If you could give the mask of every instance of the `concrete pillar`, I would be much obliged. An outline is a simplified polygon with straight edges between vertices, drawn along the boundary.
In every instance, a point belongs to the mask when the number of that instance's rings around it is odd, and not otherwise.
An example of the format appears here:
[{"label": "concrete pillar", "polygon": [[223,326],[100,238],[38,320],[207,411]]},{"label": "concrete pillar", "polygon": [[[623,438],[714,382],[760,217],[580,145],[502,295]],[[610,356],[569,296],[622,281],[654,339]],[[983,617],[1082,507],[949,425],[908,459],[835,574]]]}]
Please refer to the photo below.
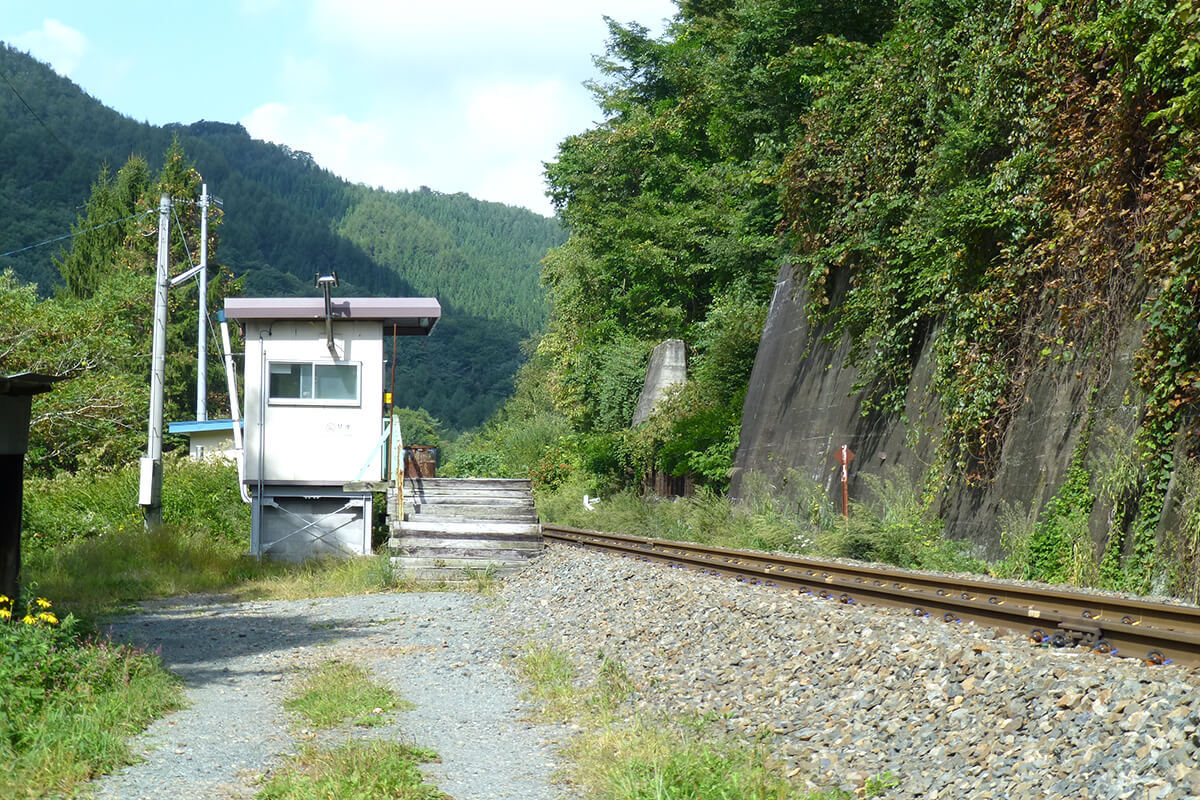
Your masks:
[{"label": "concrete pillar", "polygon": [[658,403],[671,388],[686,382],[687,370],[685,343],[679,339],[668,339],[656,346],[652,352],[644,385],[632,418],[632,425],[636,427],[649,418]]}]

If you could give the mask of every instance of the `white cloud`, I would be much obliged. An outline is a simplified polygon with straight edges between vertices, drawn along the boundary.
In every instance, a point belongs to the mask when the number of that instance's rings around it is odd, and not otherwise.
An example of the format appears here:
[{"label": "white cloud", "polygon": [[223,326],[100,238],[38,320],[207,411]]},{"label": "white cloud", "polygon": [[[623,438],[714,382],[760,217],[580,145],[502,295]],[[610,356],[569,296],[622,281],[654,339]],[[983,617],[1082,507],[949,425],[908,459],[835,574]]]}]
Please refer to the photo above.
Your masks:
[{"label": "white cloud", "polygon": [[88,42],[86,36],[78,30],[49,17],[43,21],[42,28],[21,34],[13,38],[12,43],[19,48],[24,49],[37,58],[48,63],[61,75],[70,77],[88,50]]},{"label": "white cloud", "polygon": [[550,80],[530,85],[511,82],[472,86],[465,101],[465,117],[474,136],[485,137],[492,147],[508,149],[527,149],[532,145],[544,145],[548,136],[552,145],[559,111],[571,101],[565,86],[560,81]]},{"label": "white cloud", "polygon": [[282,0],[240,0],[239,7],[239,13],[244,16],[262,16],[274,11],[282,5]]},{"label": "white cloud", "polygon": [[315,109],[269,102],[256,109],[240,121],[253,137],[286,145],[294,150],[309,152],[319,165],[350,181],[392,189],[411,186],[413,178],[408,169],[388,158],[390,146],[387,127],[374,122],[355,121],[343,114],[328,114]]},{"label": "white cloud", "polygon": [[320,60],[312,58],[298,58],[288,53],[284,58],[280,74],[280,86],[288,97],[307,97],[320,94],[329,90],[332,85],[332,78],[329,67]]},{"label": "white cloud", "polygon": [[506,0],[444,0],[432,3],[422,0],[313,0],[311,24],[319,36],[342,45],[399,60],[420,59],[442,61],[461,56],[478,57],[489,53],[526,51],[532,47],[544,51],[560,50],[580,40],[594,42],[596,31],[603,31],[603,15],[622,21],[636,20],[657,32],[663,19],[672,16],[676,8],[670,0]]},{"label": "white cloud", "polygon": [[585,129],[601,116],[581,82],[592,74],[591,54],[602,51],[606,36],[603,14],[624,21],[635,19],[657,33],[676,7],[671,0],[441,0],[312,0],[306,27],[313,40],[306,49],[278,55],[276,86],[282,93],[241,120],[252,135],[311,153],[318,164],[351,181],[392,189],[414,189],[424,185],[446,193],[465,192],[477,198],[523,206],[542,214],[552,213],[543,182],[543,163],[553,159],[561,139]]},{"label": "white cloud", "polygon": [[545,194],[546,189],[542,174],[541,160],[535,156],[524,160],[515,160],[502,163],[490,168],[485,168],[482,174],[477,175],[475,185],[467,192],[473,197],[484,200],[520,206],[546,216],[552,215],[551,205]]}]

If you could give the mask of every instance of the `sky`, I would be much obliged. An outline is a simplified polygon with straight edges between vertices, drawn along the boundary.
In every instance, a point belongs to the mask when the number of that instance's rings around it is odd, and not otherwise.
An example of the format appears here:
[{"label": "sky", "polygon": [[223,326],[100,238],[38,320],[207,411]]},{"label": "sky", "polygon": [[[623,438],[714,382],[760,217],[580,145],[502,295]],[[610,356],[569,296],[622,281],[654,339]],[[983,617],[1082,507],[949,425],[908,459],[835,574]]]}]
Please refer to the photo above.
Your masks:
[{"label": "sky", "polygon": [[544,187],[543,162],[553,160],[562,139],[592,127],[602,116],[584,82],[599,77],[591,59],[604,52],[607,36],[604,15],[623,23],[637,22],[659,36],[676,10],[674,0],[209,0],[205,2],[0,0],[0,39],[50,65],[100,102],[134,119],[159,124],[205,120],[242,123],[252,136],[311,153],[318,164],[351,181],[393,190],[427,188],[525,207],[546,216],[553,213]]}]

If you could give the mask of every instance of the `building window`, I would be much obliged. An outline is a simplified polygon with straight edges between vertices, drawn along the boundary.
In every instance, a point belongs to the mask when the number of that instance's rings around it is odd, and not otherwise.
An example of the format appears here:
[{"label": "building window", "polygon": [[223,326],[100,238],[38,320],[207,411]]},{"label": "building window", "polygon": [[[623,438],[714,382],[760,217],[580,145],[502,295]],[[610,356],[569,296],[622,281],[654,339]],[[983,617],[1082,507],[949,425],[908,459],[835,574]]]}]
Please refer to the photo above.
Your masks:
[{"label": "building window", "polygon": [[337,405],[359,405],[359,364],[353,363],[275,362],[269,364],[269,398],[272,403],[289,404]]}]

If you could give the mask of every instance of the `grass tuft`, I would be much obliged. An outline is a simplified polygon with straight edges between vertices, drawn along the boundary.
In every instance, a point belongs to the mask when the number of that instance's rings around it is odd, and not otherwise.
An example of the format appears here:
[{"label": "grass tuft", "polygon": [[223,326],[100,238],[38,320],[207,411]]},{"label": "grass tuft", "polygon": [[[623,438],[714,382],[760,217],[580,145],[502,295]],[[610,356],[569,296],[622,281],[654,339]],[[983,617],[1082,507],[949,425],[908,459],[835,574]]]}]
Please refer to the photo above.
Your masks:
[{"label": "grass tuft", "polygon": [[358,740],[330,749],[307,745],[265,783],[258,795],[259,800],[377,800],[384,797],[393,800],[451,800],[448,796],[426,783],[417,765],[437,760],[437,755],[432,751],[391,742]]},{"label": "grass tuft", "polygon": [[372,680],[370,675],[359,666],[337,660],[332,660],[324,663],[304,681],[296,695],[285,702],[285,708],[298,714],[314,728],[321,729],[334,727],[348,721],[362,728],[384,724],[384,714],[399,708],[412,708],[411,704],[399,700],[392,690]]},{"label": "grass tuft", "polygon": [[987,572],[987,564],[972,555],[969,544],[945,538],[942,524],[932,512],[929,500],[918,494],[909,475],[900,470],[881,477],[866,475],[867,497],[853,505],[848,519],[838,513],[822,488],[794,472],[772,487],[751,475],[740,503],[702,488],[693,497],[669,500],[646,497],[629,490],[603,499],[592,512],[584,509],[581,500],[586,486],[581,482],[563,484],[556,491],[538,493],[539,515],[551,523],[739,549],[804,553],[820,557],[841,557],[888,563],[903,567],[960,572]]}]

